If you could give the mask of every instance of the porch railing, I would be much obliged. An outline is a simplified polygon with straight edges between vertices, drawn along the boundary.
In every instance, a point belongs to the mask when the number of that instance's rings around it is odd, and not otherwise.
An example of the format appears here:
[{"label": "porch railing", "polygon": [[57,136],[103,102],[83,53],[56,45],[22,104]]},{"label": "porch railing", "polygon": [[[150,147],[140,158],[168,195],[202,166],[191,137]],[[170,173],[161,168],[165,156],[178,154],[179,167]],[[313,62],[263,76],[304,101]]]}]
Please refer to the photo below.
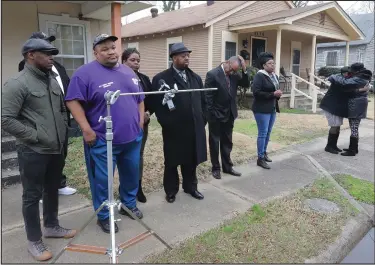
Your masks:
[{"label": "porch railing", "polygon": [[[312,100],[312,112],[316,114],[317,108],[317,102],[318,94],[325,95],[325,93],[321,92],[319,87],[318,87],[310,82],[292,73],[291,74],[292,78],[291,91],[290,104],[290,108],[294,108],[295,104],[295,99],[296,93],[298,93],[302,95],[311,100]],[[305,93],[298,89],[297,88],[296,83],[297,85],[297,79],[307,84],[311,90],[311,94],[309,95]]]}]

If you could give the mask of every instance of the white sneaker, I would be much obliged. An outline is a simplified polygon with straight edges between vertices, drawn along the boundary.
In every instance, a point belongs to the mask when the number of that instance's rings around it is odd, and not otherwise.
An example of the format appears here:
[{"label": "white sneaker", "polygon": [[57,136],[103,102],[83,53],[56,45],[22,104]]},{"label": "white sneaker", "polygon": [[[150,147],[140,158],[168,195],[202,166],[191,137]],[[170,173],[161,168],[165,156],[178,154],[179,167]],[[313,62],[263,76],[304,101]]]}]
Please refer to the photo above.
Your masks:
[{"label": "white sneaker", "polygon": [[78,191],[75,189],[67,186],[58,190],[59,195],[72,195],[76,193]]}]

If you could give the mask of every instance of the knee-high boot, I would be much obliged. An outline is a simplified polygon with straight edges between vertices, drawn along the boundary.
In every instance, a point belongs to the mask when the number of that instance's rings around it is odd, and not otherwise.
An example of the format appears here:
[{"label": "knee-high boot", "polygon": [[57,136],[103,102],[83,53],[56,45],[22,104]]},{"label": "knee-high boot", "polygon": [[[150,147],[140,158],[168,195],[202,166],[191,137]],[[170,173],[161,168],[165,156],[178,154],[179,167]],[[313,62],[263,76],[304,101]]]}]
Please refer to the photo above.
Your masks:
[{"label": "knee-high boot", "polygon": [[338,134],[335,134],[329,133],[326,148],[325,146],[325,151],[333,154],[337,154],[340,152],[335,148],[337,148]]},{"label": "knee-high boot", "polygon": [[355,156],[358,152],[358,138],[354,137],[350,137],[350,141],[349,148],[347,149],[343,149],[346,151],[343,153],[341,153],[341,155],[346,156]]}]

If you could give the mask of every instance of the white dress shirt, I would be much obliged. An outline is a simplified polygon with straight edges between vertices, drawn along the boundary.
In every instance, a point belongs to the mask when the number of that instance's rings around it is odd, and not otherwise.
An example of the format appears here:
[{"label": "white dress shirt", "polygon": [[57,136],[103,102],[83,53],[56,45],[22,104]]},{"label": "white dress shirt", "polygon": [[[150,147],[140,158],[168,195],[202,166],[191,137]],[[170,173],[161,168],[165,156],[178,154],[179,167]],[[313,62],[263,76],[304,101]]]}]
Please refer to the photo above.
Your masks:
[{"label": "white dress shirt", "polygon": [[59,84],[63,94],[64,94],[64,89],[60,75],[55,66],[53,64],[52,71],[57,74],[56,79]]}]

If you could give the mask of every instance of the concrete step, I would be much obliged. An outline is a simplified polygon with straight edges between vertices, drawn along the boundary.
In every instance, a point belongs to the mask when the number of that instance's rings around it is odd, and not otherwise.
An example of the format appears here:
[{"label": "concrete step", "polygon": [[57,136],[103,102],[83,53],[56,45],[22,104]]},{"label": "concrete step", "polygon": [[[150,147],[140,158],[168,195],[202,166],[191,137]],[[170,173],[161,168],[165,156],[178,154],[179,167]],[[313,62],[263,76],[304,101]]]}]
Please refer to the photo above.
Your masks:
[{"label": "concrete step", "polygon": [[12,168],[8,169],[2,169],[1,186],[3,188],[5,188],[9,186],[20,182],[20,173],[18,169],[19,168]]},{"label": "concrete step", "polygon": [[2,169],[9,169],[13,168],[18,167],[18,161],[17,152],[13,151],[14,152],[3,152],[2,155],[2,162],[1,160]]},{"label": "concrete step", "polygon": [[15,151],[16,149],[16,141],[15,137],[9,136],[4,136],[6,137],[2,137],[1,142],[1,151],[2,153]]}]

